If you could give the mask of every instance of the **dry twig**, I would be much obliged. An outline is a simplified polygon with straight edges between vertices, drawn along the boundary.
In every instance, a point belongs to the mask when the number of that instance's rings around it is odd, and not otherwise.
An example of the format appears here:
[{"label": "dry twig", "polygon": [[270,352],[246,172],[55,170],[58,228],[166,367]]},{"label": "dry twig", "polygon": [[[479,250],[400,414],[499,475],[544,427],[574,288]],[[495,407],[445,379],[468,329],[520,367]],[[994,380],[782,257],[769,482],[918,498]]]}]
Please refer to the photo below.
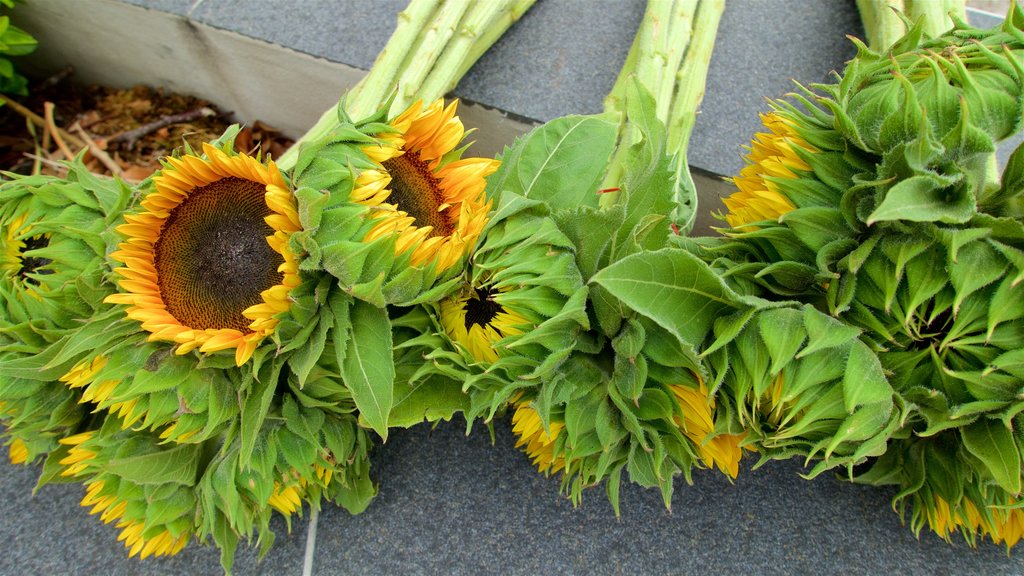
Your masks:
[{"label": "dry twig", "polygon": [[123,177],[123,169],[96,143],[80,125],[76,122],[71,129],[81,136],[86,143],[92,155],[98,160],[114,175],[119,177]]},{"label": "dry twig", "polygon": [[165,116],[157,120],[143,125],[139,127],[107,138],[107,143],[125,142],[129,151],[133,148],[136,141],[146,135],[167,126],[179,123],[190,122],[200,118],[216,116],[217,112],[207,106],[197,109],[177,114]]},{"label": "dry twig", "polygon": [[[0,103],[6,104],[11,109],[26,118],[39,127],[46,128],[47,124],[46,120],[22,105],[0,94]],[[59,133],[61,138],[77,147],[85,147],[85,143],[80,141],[78,138],[58,128]]]},{"label": "dry twig", "polygon": [[[58,147],[68,161],[73,159],[74,155],[70,150],[64,140],[63,135],[71,136],[66,133],[62,134],[63,131],[57,127],[54,121],[53,112],[55,107],[52,102],[44,102],[44,113],[46,126],[49,128]],[[78,147],[85,147],[84,143],[80,142]]]}]

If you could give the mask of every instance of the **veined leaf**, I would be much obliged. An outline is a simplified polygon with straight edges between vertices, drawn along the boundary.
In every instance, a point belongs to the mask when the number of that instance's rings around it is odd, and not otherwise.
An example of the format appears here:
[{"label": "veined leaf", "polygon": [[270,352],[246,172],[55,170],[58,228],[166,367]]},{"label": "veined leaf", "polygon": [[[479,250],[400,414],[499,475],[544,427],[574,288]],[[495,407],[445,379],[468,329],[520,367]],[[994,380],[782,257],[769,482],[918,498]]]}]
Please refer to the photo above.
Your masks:
[{"label": "veined leaf", "polygon": [[741,307],[739,299],[707,265],[696,257],[682,250],[668,248],[657,251],[634,254],[614,263],[596,274],[592,280],[630,308],[649,318],[675,336],[683,345],[696,346],[703,340],[718,317],[731,313]]},{"label": "veined leaf", "polygon": [[566,116],[552,121],[536,129],[517,142],[505,156],[502,166],[489,180],[489,189],[495,191],[492,197],[506,190],[528,198],[546,202],[553,208],[572,208],[582,205],[597,206],[597,193],[617,138],[617,125],[603,116]]},{"label": "veined leaf", "polygon": [[182,444],[169,450],[134,456],[112,459],[105,466],[106,471],[138,484],[151,484],[174,483],[189,486],[195,485],[201,444]]},{"label": "veined leaf", "polygon": [[395,369],[392,353],[392,338],[390,322],[385,309],[377,307],[357,299],[351,306],[351,335],[347,343],[347,351],[342,363],[342,375],[363,418],[386,441],[388,433],[388,418],[393,402],[393,388]]},{"label": "veined leaf", "polygon": [[998,484],[1010,494],[1019,494],[1022,488],[1021,479],[1021,458],[1011,430],[1000,422],[982,417],[974,423],[961,429],[961,436],[968,451],[984,463]]},{"label": "veined leaf", "polygon": [[859,341],[855,341],[851,349],[843,380],[844,402],[847,411],[852,413],[857,407],[868,404],[875,404],[892,403],[893,390],[886,378],[878,358],[867,345]]}]

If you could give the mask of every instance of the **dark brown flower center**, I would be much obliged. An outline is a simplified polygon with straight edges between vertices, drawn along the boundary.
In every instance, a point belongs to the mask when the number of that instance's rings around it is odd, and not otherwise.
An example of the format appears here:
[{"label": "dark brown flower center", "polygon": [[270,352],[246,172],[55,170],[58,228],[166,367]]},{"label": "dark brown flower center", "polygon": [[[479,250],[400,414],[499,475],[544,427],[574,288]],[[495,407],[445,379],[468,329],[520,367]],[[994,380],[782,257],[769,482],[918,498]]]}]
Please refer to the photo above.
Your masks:
[{"label": "dark brown flower center", "polygon": [[382,164],[391,176],[391,192],[387,201],[414,218],[416,227],[433,227],[430,236],[449,236],[454,230],[454,226],[446,216],[453,208],[449,207],[441,211],[437,210],[444,204],[444,196],[440,187],[440,182],[430,169],[427,163],[421,160],[418,152],[408,151],[403,155],[386,161]]},{"label": "dark brown flower center", "polygon": [[31,251],[48,247],[49,239],[46,235],[37,235],[24,240],[24,246],[19,250],[20,258],[20,267],[18,271],[18,276],[24,279],[27,284],[35,285],[39,286],[39,281],[30,274],[53,274],[52,270],[46,268],[52,261],[46,258],[34,256],[25,256],[25,254]]},{"label": "dark brown flower center", "polygon": [[284,276],[276,270],[284,261],[283,257],[272,249],[265,238],[275,232],[263,219],[272,213],[265,201],[265,185],[235,177],[228,177],[192,190],[185,200],[171,211],[164,223],[154,249],[154,259],[161,295],[169,313],[184,326],[195,329],[232,328],[246,333],[251,322],[241,314],[245,309],[262,302],[261,292],[281,283]]},{"label": "dark brown flower center", "polygon": [[502,306],[493,300],[494,293],[488,288],[482,288],[474,292],[473,296],[466,301],[465,308],[465,312],[464,325],[467,331],[475,324],[485,328],[502,310]]}]

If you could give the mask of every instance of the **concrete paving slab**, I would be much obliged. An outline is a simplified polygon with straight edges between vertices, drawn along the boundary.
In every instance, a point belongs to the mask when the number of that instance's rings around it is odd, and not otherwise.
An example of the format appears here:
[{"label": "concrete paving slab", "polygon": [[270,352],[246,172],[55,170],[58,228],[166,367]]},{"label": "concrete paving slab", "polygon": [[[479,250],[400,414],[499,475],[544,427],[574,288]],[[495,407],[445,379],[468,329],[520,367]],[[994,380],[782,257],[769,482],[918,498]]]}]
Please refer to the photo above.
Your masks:
[{"label": "concrete paving slab", "polygon": [[640,574],[903,574],[907,575],[962,574],[1010,575],[1024,573],[1024,555],[1007,556],[1003,548],[988,543],[972,550],[961,542],[947,544],[929,532],[916,539],[890,508],[892,491],[840,482],[829,476],[806,482],[796,461],[774,462],[752,471],[753,458],[745,459],[734,485],[718,472],[697,471],[693,487],[679,481],[668,513],[659,492],[624,483],[621,496],[622,518],[616,519],[602,489],[588,490],[579,509],[559,494],[557,478],[545,478],[532,467],[527,456],[516,449],[508,422],[497,423],[493,447],[485,427],[476,426],[469,437],[455,421],[431,431],[424,427],[395,432],[374,463],[380,482],[380,496],[363,515],[352,517],[338,509],[326,508],[320,516],[315,574],[333,574],[576,574],[599,575]]}]

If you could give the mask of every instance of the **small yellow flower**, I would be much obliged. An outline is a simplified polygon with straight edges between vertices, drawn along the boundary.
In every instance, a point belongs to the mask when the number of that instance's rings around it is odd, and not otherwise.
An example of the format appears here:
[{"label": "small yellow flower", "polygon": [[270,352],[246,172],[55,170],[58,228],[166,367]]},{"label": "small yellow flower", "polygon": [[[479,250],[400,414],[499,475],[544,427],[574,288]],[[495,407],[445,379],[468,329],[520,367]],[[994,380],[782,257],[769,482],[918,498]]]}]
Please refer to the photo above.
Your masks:
[{"label": "small yellow flower", "polygon": [[495,298],[501,292],[484,289],[471,289],[466,293],[448,298],[440,303],[440,320],[443,328],[451,340],[464,347],[476,361],[491,363],[497,361],[499,354],[495,346],[497,342],[509,336],[521,334],[523,327],[529,325],[529,320],[514,310],[500,304]]},{"label": "small yellow flower", "polygon": [[48,235],[30,235],[31,225],[26,223],[26,213],[15,217],[8,223],[0,240],[2,244],[0,252],[0,276],[6,277],[27,294],[37,299],[43,298],[36,289],[39,283],[30,274],[41,272],[45,273],[44,268],[49,264],[49,260],[27,256],[30,251],[45,247],[48,242]]},{"label": "small yellow flower", "polygon": [[796,151],[796,147],[811,153],[815,151],[793,128],[786,120],[774,113],[762,114],[762,122],[770,132],[758,133],[752,143],[751,152],[746,158],[747,164],[732,181],[739,191],[722,200],[729,210],[726,219],[730,226],[736,228],[745,226],[755,222],[774,219],[796,208],[771,179],[794,179],[799,177],[798,171],[810,172],[811,168]]},{"label": "small yellow flower", "polygon": [[63,445],[69,446],[68,455],[58,462],[66,468],[61,472],[61,476],[68,477],[75,476],[86,470],[90,461],[95,458],[96,452],[90,449],[83,447],[82,444],[88,441],[94,435],[95,431],[87,431],[75,435],[60,439],[58,442]]},{"label": "small yellow flower", "polygon": [[290,516],[298,511],[302,509],[302,495],[304,491],[300,485],[296,484],[283,485],[278,482],[274,482],[274,490],[267,502],[270,506],[285,516]]},{"label": "small yellow flower", "polygon": [[184,533],[176,537],[168,531],[164,529],[148,537],[144,536],[146,528],[144,523],[136,520],[124,520],[116,526],[122,530],[117,540],[124,542],[125,547],[129,549],[129,557],[139,556],[141,560],[151,556],[173,556],[182,550],[188,542],[190,534]]},{"label": "small yellow flower", "polygon": [[536,410],[525,401],[519,401],[514,403],[515,409],[512,419],[514,434],[519,438],[516,444],[516,448],[523,448],[541,473],[554,473],[563,469],[565,465],[564,457],[554,454],[554,445],[557,438],[564,427],[564,423],[552,421],[549,426],[548,430],[545,430],[539,415]]},{"label": "small yellow flower", "polygon": [[490,205],[484,197],[485,177],[497,170],[500,161],[483,158],[470,158],[446,161],[445,156],[455,151],[465,134],[461,120],[456,116],[457,100],[445,106],[442,99],[425,108],[418,101],[389,123],[396,132],[376,135],[384,144],[362,147],[363,152],[380,164],[381,170],[367,170],[358,175],[349,200],[370,207],[375,224],[362,240],[368,242],[387,236],[395,236],[395,254],[411,253],[411,265],[420,266],[435,262],[438,272],[450,268],[472,248],[487,221]]},{"label": "small yellow flower", "polygon": [[125,216],[126,223],[117,230],[127,238],[111,256],[126,266],[116,269],[123,292],[109,296],[107,302],[129,305],[127,316],[142,323],[143,329],[151,332],[150,339],[176,342],[176,354],[184,354],[196,348],[205,353],[234,348],[237,366],[247,362],[261,340],[274,331],[278,323],[276,315],[290,309],[289,291],[300,283],[296,257],[287,246],[291,234],[301,229],[293,197],[285,180],[273,162],[264,163],[244,154],[233,156],[204,143],[205,158],[190,155],[167,160],[168,167],[153,179],[156,190],[142,201],[143,213]]}]

